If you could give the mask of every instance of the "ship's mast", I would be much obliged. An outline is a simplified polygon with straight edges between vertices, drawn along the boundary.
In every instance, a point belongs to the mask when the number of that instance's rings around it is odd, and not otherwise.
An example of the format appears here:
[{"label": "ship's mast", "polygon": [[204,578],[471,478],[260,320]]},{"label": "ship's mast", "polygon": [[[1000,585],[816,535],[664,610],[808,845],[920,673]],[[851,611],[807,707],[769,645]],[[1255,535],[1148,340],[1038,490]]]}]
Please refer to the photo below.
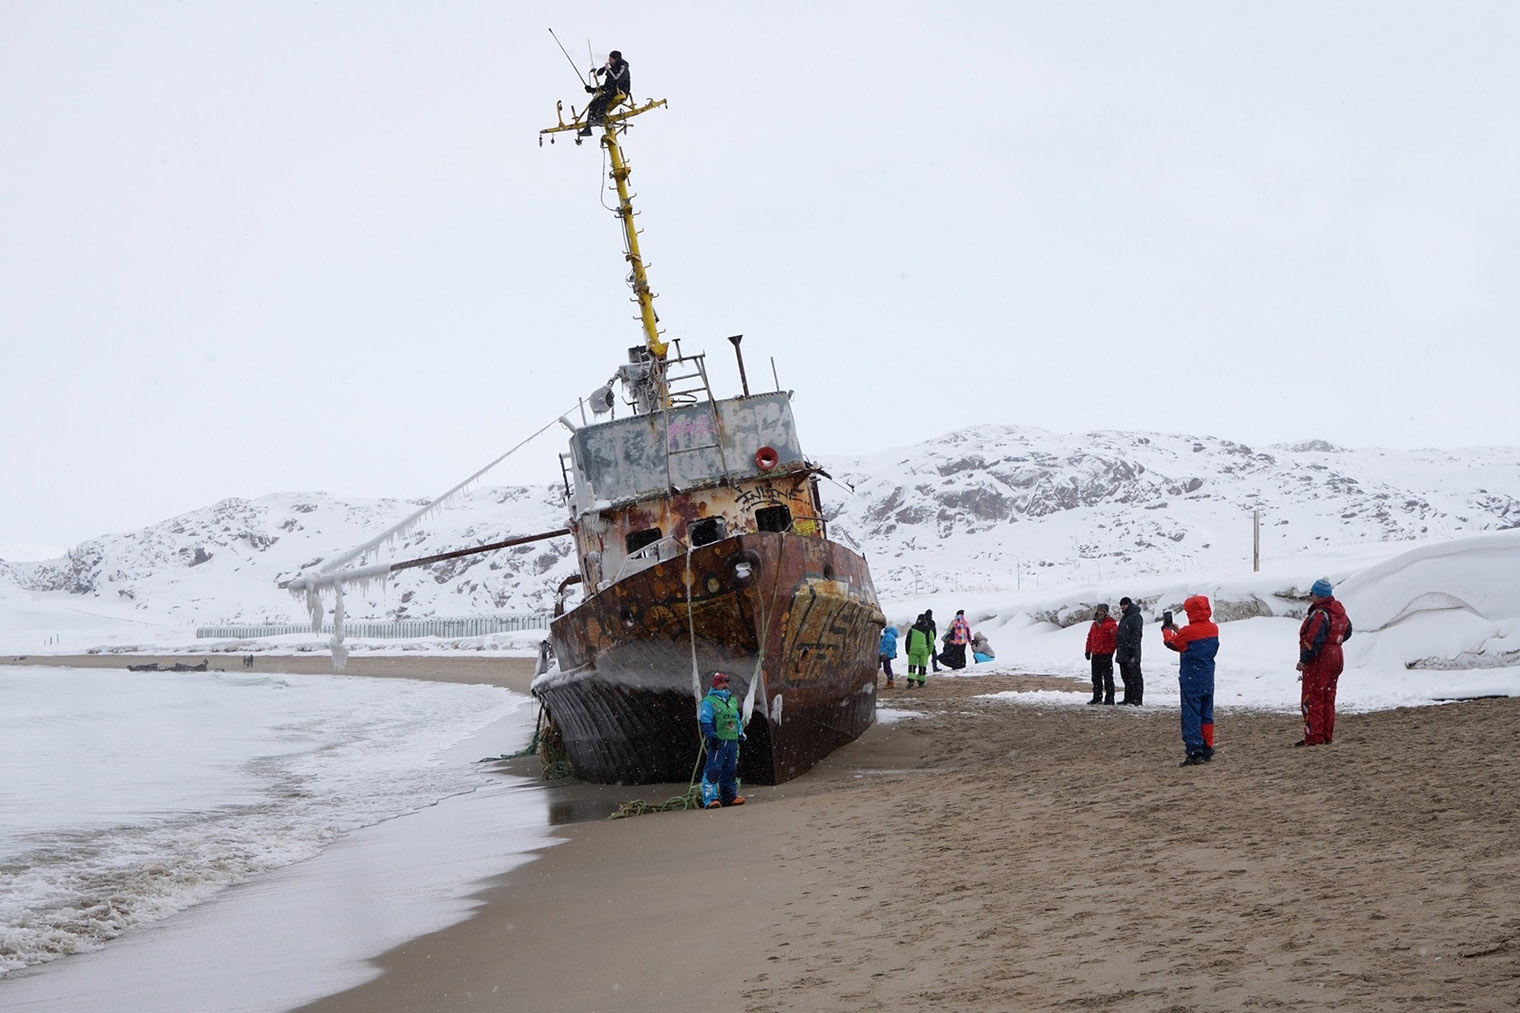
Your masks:
[{"label": "ship's mast", "polygon": [[[623,155],[618,139],[619,134],[626,131],[628,120],[666,104],[666,100],[649,100],[638,106],[630,97],[619,94],[609,105],[602,124],[601,146],[606,149],[611,167],[609,173],[619,196],[618,215],[622,223],[625,243],[625,257],[631,265],[630,281],[639,310],[646,346],[650,356],[650,373],[646,381],[654,406],[669,407],[669,393],[664,369],[668,343],[662,339],[653,305],[654,294],[649,285],[640,248],[628,180],[631,170]],[[574,116],[568,124],[562,119],[563,102],[556,104],[557,125],[540,131],[540,146],[544,135],[548,135],[552,144],[558,132],[577,131],[576,144],[581,142],[581,132],[585,127],[585,112]]]}]

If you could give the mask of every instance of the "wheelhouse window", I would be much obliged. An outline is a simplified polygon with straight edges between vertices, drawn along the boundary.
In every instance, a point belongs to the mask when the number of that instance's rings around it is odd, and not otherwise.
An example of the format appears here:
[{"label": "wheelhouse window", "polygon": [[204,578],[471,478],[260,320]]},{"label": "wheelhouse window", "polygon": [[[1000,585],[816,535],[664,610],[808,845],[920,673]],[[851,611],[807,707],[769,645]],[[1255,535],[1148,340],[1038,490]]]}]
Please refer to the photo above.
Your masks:
[{"label": "wheelhouse window", "polygon": [[688,536],[692,546],[697,547],[713,543],[726,537],[726,526],[722,517],[712,517],[700,520],[688,525]]},{"label": "wheelhouse window", "polygon": [[792,521],[792,516],[789,508],[784,505],[777,505],[756,510],[755,515],[758,530],[764,532],[785,532],[791,529]]},{"label": "wheelhouse window", "polygon": [[626,552],[630,555],[645,547],[659,541],[663,536],[660,528],[651,528],[633,532],[627,535],[625,541]]}]

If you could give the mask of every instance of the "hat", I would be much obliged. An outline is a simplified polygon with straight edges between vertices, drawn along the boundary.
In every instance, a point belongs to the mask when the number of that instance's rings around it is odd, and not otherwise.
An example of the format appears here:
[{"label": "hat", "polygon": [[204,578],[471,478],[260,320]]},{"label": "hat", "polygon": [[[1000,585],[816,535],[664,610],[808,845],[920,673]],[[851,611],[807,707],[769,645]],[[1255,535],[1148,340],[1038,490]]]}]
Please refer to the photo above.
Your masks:
[{"label": "hat", "polygon": [[932,617],[932,609],[926,609],[923,615],[927,617]]},{"label": "hat", "polygon": [[616,50],[612,50],[609,54],[609,58],[620,61],[622,60],[622,55],[620,51]]},{"label": "hat", "polygon": [[1109,612],[1109,608],[1107,604],[1098,604],[1095,608],[1095,613],[1107,614]]},{"label": "hat", "polygon": [[962,608],[962,610],[958,610],[956,614],[958,616],[964,616],[965,612]]},{"label": "hat", "polygon": [[1126,596],[1119,599],[1119,605],[1124,608],[1133,604],[1132,599]]},{"label": "hat", "polygon": [[727,686],[729,682],[729,675],[720,671],[714,673],[711,678],[711,682],[714,687],[721,685]]},{"label": "hat", "polygon": [[1315,581],[1310,590],[1310,594],[1315,597],[1324,598],[1328,598],[1332,596],[1333,590],[1333,584],[1326,578],[1322,577]]}]

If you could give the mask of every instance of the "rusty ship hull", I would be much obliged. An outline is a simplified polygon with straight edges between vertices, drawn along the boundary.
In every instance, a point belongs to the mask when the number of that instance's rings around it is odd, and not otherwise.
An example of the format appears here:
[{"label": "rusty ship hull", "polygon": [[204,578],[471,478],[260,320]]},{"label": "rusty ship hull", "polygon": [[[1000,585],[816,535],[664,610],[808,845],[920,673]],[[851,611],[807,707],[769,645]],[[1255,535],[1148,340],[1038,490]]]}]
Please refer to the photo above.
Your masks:
[{"label": "rusty ship hull", "polygon": [[865,559],[837,542],[785,533],[755,532],[728,538],[661,562],[607,587],[551,624],[551,642],[560,670],[535,688],[558,729],[577,774],[584,779],[607,783],[685,782],[691,778],[701,752],[695,709],[707,686],[700,675],[719,668],[732,674],[731,690],[740,701],[755,693],[740,757],[740,777],[749,784],[777,784],[801,774],[834,749],[856,739],[874,722],[878,634],[881,616]]}]

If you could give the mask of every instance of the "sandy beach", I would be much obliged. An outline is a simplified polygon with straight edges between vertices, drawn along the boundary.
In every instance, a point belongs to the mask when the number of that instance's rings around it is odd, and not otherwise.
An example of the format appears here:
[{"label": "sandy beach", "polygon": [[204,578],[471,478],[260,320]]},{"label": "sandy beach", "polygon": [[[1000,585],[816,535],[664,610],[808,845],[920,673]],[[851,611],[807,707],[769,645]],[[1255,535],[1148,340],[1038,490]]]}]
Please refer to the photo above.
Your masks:
[{"label": "sandy beach", "polygon": [[[1520,1009],[1520,830],[1516,817],[1520,699],[1499,699],[1341,716],[1333,746],[1297,750],[1294,715],[1219,709],[1216,761],[1183,770],[1174,708],[1094,708],[977,699],[992,692],[1087,688],[1080,681],[987,675],[934,680],[923,691],[883,690],[884,705],[916,716],[879,725],[796,782],[746,789],[749,805],[720,811],[663,813],[610,822],[602,817],[627,799],[664,800],[686,786],[546,785],[561,843],[486,886],[473,918],[377,956],[378,979],[305,1008],[322,1011],[483,1010],[825,1009],[1498,1010]],[[355,658],[354,673],[522,683],[526,666],[497,659]],[[503,765],[531,775],[534,760]]]}]

